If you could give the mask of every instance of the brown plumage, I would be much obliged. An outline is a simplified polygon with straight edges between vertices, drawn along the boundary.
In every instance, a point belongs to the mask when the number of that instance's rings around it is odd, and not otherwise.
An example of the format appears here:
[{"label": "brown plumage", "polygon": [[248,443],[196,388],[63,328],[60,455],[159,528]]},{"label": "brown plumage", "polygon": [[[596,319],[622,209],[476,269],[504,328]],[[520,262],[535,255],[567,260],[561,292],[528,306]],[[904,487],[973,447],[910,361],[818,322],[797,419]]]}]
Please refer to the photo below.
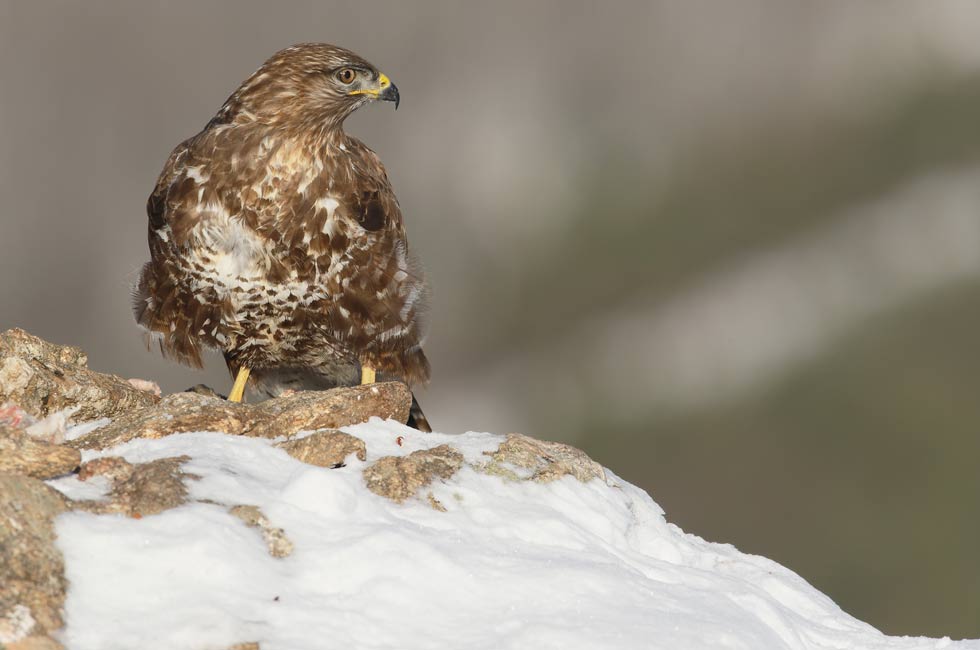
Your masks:
[{"label": "brown plumage", "polygon": [[428,381],[431,368],[421,348],[426,287],[409,250],[400,208],[381,162],[374,152],[342,131],[345,118],[369,100],[399,101],[398,89],[371,64],[348,50],[325,44],[300,44],[278,52],[240,86],[201,132],[175,147],[148,201],[150,262],[144,265],[133,302],[137,321],[156,339],[165,355],[200,368],[204,347],[220,350],[233,373],[240,367],[252,368],[250,389],[267,397],[291,388],[316,389],[358,383],[362,365],[376,369],[382,379],[400,379],[413,386]]}]

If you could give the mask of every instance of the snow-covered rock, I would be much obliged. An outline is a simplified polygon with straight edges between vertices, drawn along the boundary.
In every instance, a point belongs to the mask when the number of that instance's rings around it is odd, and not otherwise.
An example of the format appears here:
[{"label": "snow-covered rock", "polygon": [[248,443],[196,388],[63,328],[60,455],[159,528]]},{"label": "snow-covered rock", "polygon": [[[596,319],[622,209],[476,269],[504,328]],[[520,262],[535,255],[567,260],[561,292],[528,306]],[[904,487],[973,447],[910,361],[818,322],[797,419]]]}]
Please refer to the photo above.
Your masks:
[{"label": "snow-covered rock", "polygon": [[[56,530],[69,584],[63,641],[69,649],[221,648],[254,641],[264,650],[347,648],[584,648],[702,648],[791,649],[980,648],[980,643],[888,637],[849,616],[797,575],[771,561],[689,535],[665,521],[663,512],[646,493],[610,473],[580,481],[571,471],[548,474],[547,450],[507,458],[492,456],[507,438],[486,434],[424,434],[393,422],[376,420],[343,430],[366,443],[366,458],[349,455],[343,467],[328,469],[300,462],[268,440],[209,433],[186,433],[155,440],[136,440],[100,452],[86,451],[85,459],[118,455],[135,464],[183,456],[188,496],[184,505],[138,519],[70,511],[57,517]],[[412,497],[397,500],[371,492],[364,474],[384,458],[409,458],[439,448],[452,450],[459,458],[419,482]],[[245,504],[256,508],[269,528],[288,540],[290,553],[274,553],[262,526],[250,525],[228,509]],[[69,497],[76,496],[77,479],[60,479],[55,485]]]},{"label": "snow-covered rock", "polygon": [[[571,447],[518,435],[422,433],[404,426],[412,396],[400,383],[292,395],[255,405],[229,403],[213,395],[188,393],[160,397],[128,381],[90,371],[80,350],[51,345],[16,329],[0,336],[0,406],[0,485],[0,646],[10,650],[147,650],[450,649],[599,648],[853,650],[980,648],[980,642],[888,637],[849,616],[793,572],[773,562],[686,534],[670,523],[650,497]],[[68,418],[84,422],[65,430]]]}]

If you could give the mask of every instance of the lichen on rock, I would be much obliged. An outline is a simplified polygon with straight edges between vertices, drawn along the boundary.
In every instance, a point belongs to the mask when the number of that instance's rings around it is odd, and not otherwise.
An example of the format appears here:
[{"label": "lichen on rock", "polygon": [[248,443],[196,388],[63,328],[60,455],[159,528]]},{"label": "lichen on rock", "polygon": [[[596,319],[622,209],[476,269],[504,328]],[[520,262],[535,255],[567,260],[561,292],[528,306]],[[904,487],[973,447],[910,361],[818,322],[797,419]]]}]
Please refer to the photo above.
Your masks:
[{"label": "lichen on rock", "polygon": [[276,445],[284,450],[299,461],[320,467],[335,468],[343,464],[344,460],[353,454],[361,461],[366,460],[366,446],[363,440],[352,435],[339,431],[331,430],[313,433],[305,437],[281,442]]},{"label": "lichen on rock", "polygon": [[590,458],[583,451],[563,443],[540,440],[511,432],[495,452],[487,452],[489,459],[486,463],[476,465],[476,469],[485,473],[500,476],[510,480],[529,480],[544,483],[569,475],[583,482],[598,478],[605,479],[605,473],[601,465]]},{"label": "lichen on rock", "polygon": [[464,465],[464,456],[450,445],[445,444],[432,448],[413,452],[407,456],[391,456],[383,457],[364,470],[363,474],[366,485],[374,493],[398,502],[402,502],[416,494],[420,488],[428,485],[437,479],[449,479]]}]

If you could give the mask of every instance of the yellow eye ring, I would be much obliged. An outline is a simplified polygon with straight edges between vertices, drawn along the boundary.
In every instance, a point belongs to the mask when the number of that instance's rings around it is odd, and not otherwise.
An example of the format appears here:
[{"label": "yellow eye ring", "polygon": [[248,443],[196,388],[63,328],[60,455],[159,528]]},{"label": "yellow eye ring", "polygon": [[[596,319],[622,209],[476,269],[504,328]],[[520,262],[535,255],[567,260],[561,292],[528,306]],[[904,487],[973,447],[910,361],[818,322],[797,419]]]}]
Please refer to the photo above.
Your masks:
[{"label": "yellow eye ring", "polygon": [[356,72],[351,68],[346,68],[341,70],[337,73],[337,77],[340,82],[346,85],[350,84],[355,80],[356,76]]}]

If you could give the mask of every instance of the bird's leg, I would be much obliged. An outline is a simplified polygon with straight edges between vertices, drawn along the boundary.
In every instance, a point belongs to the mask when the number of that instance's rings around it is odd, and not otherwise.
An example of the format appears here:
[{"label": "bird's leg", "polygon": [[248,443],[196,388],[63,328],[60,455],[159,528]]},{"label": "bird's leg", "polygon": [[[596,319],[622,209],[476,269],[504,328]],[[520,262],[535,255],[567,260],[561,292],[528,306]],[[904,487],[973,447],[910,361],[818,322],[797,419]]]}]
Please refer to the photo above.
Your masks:
[{"label": "bird's leg", "polygon": [[234,384],[228,398],[229,401],[234,402],[241,402],[243,398],[246,383],[250,373],[250,369],[248,367],[242,366],[238,371]]},{"label": "bird's leg", "polygon": [[371,384],[375,383],[376,379],[376,374],[375,369],[365,365],[361,365],[361,384]]}]

